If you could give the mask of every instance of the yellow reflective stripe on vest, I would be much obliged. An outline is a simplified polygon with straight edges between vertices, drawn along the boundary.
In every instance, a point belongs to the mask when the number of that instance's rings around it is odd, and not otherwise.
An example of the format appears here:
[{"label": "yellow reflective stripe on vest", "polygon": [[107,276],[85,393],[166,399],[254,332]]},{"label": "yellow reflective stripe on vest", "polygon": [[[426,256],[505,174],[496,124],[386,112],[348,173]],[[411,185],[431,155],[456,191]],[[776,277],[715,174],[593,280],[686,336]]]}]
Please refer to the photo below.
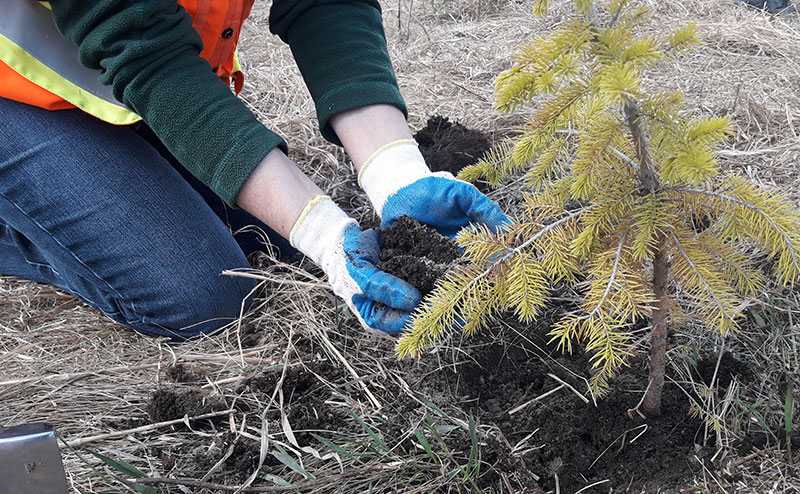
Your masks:
[{"label": "yellow reflective stripe on vest", "polygon": [[233,61],[233,66],[232,70],[233,74],[230,75],[235,75],[242,72],[241,64],[240,59],[238,54],[238,50],[235,50],[233,56],[234,56]]},{"label": "yellow reflective stripe on vest", "polygon": [[28,0],[14,0],[0,17],[0,59],[12,69],[35,84],[53,93],[86,112],[112,124],[129,124],[141,120],[139,116],[114,99],[110,86],[102,86],[97,79],[98,73],[80,65],[77,47],[58,32],[48,10],[36,2]]}]

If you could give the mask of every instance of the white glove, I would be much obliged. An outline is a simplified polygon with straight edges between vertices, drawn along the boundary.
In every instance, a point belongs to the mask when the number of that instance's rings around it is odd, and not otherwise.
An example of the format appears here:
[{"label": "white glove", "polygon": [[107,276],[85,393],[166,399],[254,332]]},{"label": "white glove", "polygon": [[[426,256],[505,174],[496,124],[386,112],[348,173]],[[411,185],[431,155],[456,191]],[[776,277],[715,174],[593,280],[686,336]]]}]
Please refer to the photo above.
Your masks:
[{"label": "white glove", "polygon": [[377,150],[365,163],[359,173],[359,182],[382,220],[382,228],[390,227],[404,214],[436,229],[440,234],[452,237],[470,223],[481,223],[493,228],[499,228],[509,221],[497,203],[490,200],[471,184],[454,178],[452,174],[445,172],[431,173],[414,140],[406,139],[393,142]]},{"label": "white glove", "polygon": [[410,284],[376,268],[379,252],[378,233],[372,230],[361,231],[356,221],[348,216],[327,196],[317,196],[307,204],[291,231],[289,240],[291,244],[321,267],[328,277],[334,293],[342,298],[364,327],[390,332],[400,332],[406,325],[411,313],[420,301],[419,292]]}]

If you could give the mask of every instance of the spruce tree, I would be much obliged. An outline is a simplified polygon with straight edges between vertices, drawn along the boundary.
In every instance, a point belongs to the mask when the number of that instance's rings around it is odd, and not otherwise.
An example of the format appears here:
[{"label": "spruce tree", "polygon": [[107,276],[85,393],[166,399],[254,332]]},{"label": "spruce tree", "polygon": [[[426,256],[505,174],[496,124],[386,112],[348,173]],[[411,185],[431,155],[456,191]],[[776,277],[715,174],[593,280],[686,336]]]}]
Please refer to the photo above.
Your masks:
[{"label": "spruce tree", "polygon": [[[414,356],[459,328],[469,335],[486,326],[497,314],[510,309],[523,322],[533,321],[546,302],[553,283],[573,283],[583,297],[580,309],[565,315],[549,332],[560,349],[571,352],[575,342],[585,343],[596,372],[590,380],[592,391],[601,396],[634,349],[633,323],[643,318],[651,321],[649,382],[641,408],[649,417],[661,414],[661,394],[664,382],[667,336],[671,326],[685,317],[696,317],[709,329],[724,335],[736,329],[745,298],[759,295],[769,274],[783,284],[792,284],[800,273],[800,213],[784,195],[755,185],[733,171],[721,170],[714,153],[730,133],[728,117],[698,117],[687,111],[680,91],[652,88],[642,77],[667,57],[676,57],[700,45],[693,23],[665,35],[642,34],[649,19],[648,8],[628,0],[597,1],[573,0],[575,13],[548,36],[527,41],[514,55],[512,67],[496,77],[496,108],[508,113],[536,97],[545,99],[534,107],[525,128],[458,176],[465,180],[485,179],[494,185],[513,174],[524,173],[527,194],[511,225],[500,232],[474,225],[456,238],[469,262],[448,273],[414,316],[410,327],[396,346],[400,357]],[[773,262],[767,273],[755,264],[761,253]],[[535,14],[546,15],[549,0],[535,1]]]}]

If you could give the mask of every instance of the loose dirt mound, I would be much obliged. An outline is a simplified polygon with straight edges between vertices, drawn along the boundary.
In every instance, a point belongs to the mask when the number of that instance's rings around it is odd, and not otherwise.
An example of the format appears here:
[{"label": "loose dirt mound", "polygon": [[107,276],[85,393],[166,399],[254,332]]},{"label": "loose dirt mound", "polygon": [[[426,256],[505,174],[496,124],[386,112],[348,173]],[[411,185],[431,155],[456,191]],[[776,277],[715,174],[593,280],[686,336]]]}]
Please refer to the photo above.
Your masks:
[{"label": "loose dirt mound", "polygon": [[153,422],[160,422],[179,419],[187,415],[192,416],[205,414],[211,411],[211,407],[205,403],[198,391],[192,390],[181,392],[177,392],[169,390],[157,390],[153,394],[147,408],[148,415]]},{"label": "loose dirt mound", "polygon": [[708,386],[710,386],[715,377],[718,391],[724,393],[728,388],[734,378],[751,380],[752,376],[752,372],[750,366],[745,362],[738,360],[729,352],[724,352],[718,360],[716,355],[712,355],[697,362],[697,366],[694,370],[700,380]]},{"label": "loose dirt mound", "polygon": [[621,375],[609,395],[596,404],[585,403],[569,388],[586,389],[581,377],[589,377],[589,361],[586,355],[557,356],[558,366],[548,365],[534,355],[547,348],[544,334],[537,335],[523,329],[524,339],[513,343],[490,342],[473,347],[466,353],[469,360],[455,370],[443,369],[440,373],[427,375],[416,387],[440,398],[437,404],[457,403],[482,423],[493,426],[481,447],[481,460],[491,468],[480,478],[479,486],[505,492],[509,485],[523,492],[556,491],[575,492],[597,481],[597,487],[582,492],[629,492],[664,492],[687,484],[694,474],[692,459],[696,454],[702,458],[706,451],[695,445],[695,437],[703,424],[687,415],[688,405],[685,395],[676,388],[667,386],[664,393],[663,416],[657,419],[645,420],[631,410],[637,405],[646,382],[645,364],[641,359],[630,362],[638,375]]},{"label": "loose dirt mound", "polygon": [[450,121],[448,117],[436,115],[429,117],[425,126],[414,135],[419,145],[420,150],[428,165],[433,171],[446,171],[456,175],[466,166],[476,163],[491,147],[491,139],[483,132],[468,128],[460,123]]}]

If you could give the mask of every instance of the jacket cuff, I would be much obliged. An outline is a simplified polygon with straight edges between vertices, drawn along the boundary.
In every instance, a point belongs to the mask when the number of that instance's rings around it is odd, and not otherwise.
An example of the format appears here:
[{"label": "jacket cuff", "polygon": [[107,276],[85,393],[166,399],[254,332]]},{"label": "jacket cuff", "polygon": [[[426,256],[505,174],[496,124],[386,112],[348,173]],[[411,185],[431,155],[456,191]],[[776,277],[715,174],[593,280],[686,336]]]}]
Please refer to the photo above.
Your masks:
[{"label": "jacket cuff", "polygon": [[393,84],[378,82],[364,82],[347,84],[326,93],[315,102],[319,127],[324,138],[333,143],[341,146],[342,144],[329,122],[334,115],[353,109],[376,104],[389,104],[401,110],[406,118],[408,117],[407,109],[397,86]]},{"label": "jacket cuff", "polygon": [[238,194],[251,174],[268,153],[277,147],[288,155],[288,147],[281,137],[262,126],[254,128],[242,137],[241,145],[238,143],[228,150],[213,171],[207,186],[213,190],[230,206],[237,209],[236,200]]}]

